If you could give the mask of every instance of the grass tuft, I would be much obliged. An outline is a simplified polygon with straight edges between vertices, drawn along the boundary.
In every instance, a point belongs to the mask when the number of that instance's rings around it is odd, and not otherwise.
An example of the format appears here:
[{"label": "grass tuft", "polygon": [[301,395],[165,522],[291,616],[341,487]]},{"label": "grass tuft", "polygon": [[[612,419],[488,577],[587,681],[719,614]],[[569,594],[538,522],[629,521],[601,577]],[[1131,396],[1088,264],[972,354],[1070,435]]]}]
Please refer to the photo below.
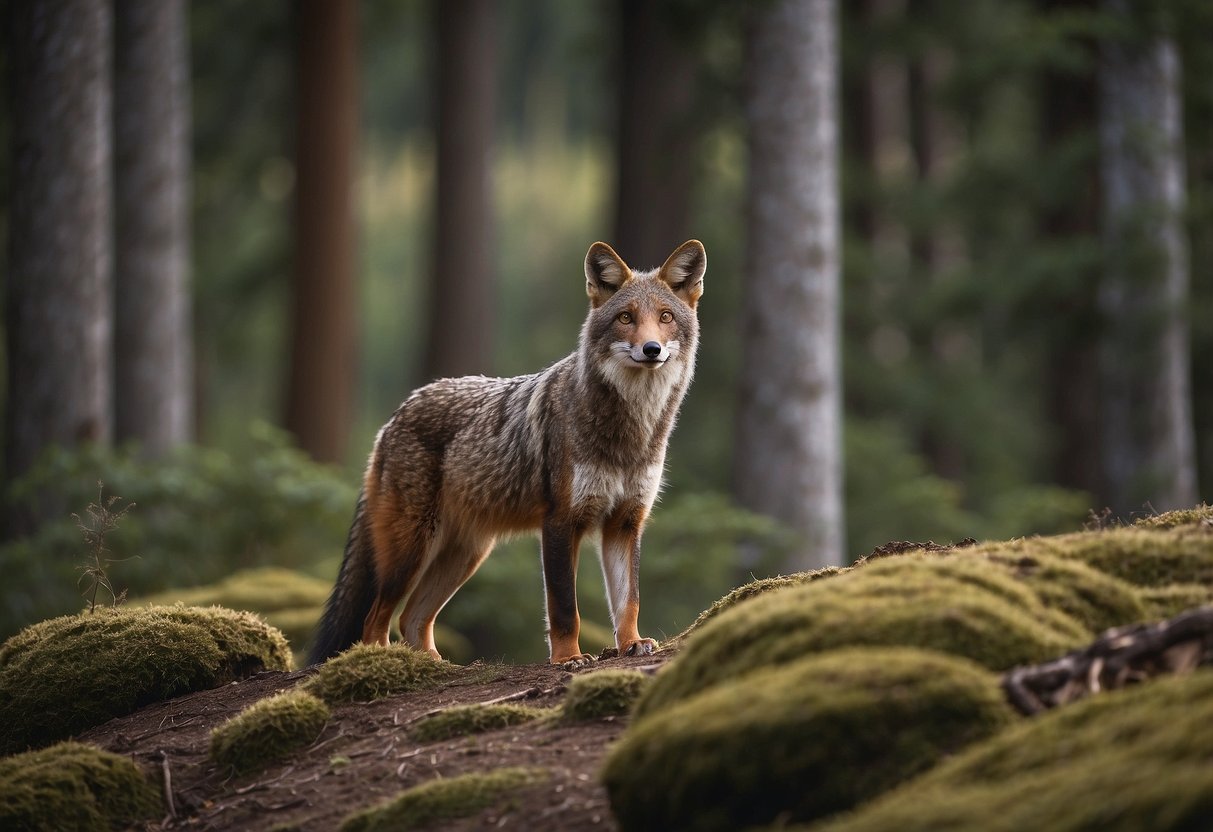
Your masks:
[{"label": "grass tuft", "polygon": [[390,830],[426,828],[439,822],[467,817],[504,802],[511,793],[543,782],[549,775],[543,768],[510,767],[483,773],[472,773],[456,777],[433,780],[407,790],[388,803],[352,814],[340,825],[341,832],[386,832]]},{"label": "grass tuft", "polygon": [[600,670],[575,676],[569,683],[562,709],[562,718],[567,721],[586,721],[611,716],[621,716],[629,713],[637,699],[652,681],[652,677],[640,672],[631,670]]},{"label": "grass tuft", "polygon": [[388,646],[359,644],[325,662],[314,676],[304,683],[303,688],[328,703],[367,702],[407,692],[437,687],[452,677],[457,670],[452,664],[435,660],[427,653],[416,650],[402,643],[396,643]]},{"label": "grass tuft", "polygon": [[0,760],[0,828],[8,830],[90,830],[125,829],[155,818],[161,810],[161,794],[130,759],[83,744],[66,742],[37,751],[23,753]]},{"label": "grass tuft", "polygon": [[317,739],[331,715],[329,707],[317,697],[303,690],[296,689],[258,701],[230,720],[212,731],[210,753],[212,760],[219,765],[229,767],[238,775],[257,770],[285,758],[298,749],[308,746]]}]

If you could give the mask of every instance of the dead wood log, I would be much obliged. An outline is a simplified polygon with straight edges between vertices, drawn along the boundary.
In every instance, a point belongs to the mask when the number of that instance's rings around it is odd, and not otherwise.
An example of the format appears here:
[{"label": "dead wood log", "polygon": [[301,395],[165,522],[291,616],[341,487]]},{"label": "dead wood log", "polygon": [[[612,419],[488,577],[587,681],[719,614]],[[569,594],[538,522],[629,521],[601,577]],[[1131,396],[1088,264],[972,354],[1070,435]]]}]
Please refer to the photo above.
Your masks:
[{"label": "dead wood log", "polygon": [[1015,668],[1005,674],[1002,681],[1003,688],[1011,703],[1024,714],[1031,715],[1106,690],[1118,689],[1163,674],[1180,674],[1190,672],[1200,665],[1213,664],[1213,606],[1204,606],[1159,623],[1130,625],[1107,630],[1089,646],[1044,664]]}]

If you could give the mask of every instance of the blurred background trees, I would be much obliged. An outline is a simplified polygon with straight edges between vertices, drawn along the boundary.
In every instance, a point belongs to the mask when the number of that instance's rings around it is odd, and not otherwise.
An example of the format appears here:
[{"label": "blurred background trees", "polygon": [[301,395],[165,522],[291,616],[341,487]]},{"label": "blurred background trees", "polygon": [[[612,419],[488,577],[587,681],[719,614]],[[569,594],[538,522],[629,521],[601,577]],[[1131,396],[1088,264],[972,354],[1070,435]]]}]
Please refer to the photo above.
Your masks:
[{"label": "blurred background trees", "polygon": [[[374,3],[89,1],[67,16],[52,2],[9,3],[1,68],[10,92],[0,127],[0,232],[4,240],[4,433],[6,632],[32,618],[74,608],[76,533],[67,515],[96,497],[97,482],[139,504],[112,539],[132,594],[216,580],[238,569],[274,562],[332,579],[362,466],[376,430],[411,389],[440,373],[531,373],[573,350],[585,307],[580,263],[590,242],[605,238],[634,266],[655,266],[686,237],[703,239],[710,256],[699,370],[670,449],[668,484],[645,555],[645,629],[669,634],[736,580],[806,564],[852,559],[889,540],[1021,535],[1079,526],[1089,510],[1109,506],[1122,517],[1208,499],[1213,476],[1213,108],[1212,6],[1201,0],[864,0],[859,3],[401,0]],[[760,173],[795,138],[749,106],[766,69],[746,47],[780,13],[807,27],[784,57],[831,71],[837,147],[794,153],[801,173]],[[543,655],[535,543],[525,540],[499,551],[443,614],[482,654]],[[791,296],[781,298],[768,248],[792,251]],[[788,86],[788,106],[810,108],[817,91],[807,81]],[[157,396],[186,403],[186,420],[153,415]],[[838,215],[836,254],[808,255],[829,233],[828,211]],[[151,8],[184,16],[164,30],[139,25]],[[819,142],[830,120],[816,107],[801,121]],[[122,333],[176,335],[168,341],[124,347]],[[842,366],[838,387],[805,362]],[[188,363],[187,369],[140,370],[152,358]],[[196,440],[153,460],[146,453],[190,437]],[[796,489],[775,479],[782,465],[794,467]],[[173,205],[189,198],[189,236]],[[789,192],[769,219],[753,211]],[[836,268],[840,295],[818,294]],[[771,382],[789,360],[802,375]],[[815,49],[833,29],[833,58]],[[151,418],[128,430],[123,413]],[[149,289],[124,290],[141,272]],[[785,398],[756,395],[760,381]]]}]

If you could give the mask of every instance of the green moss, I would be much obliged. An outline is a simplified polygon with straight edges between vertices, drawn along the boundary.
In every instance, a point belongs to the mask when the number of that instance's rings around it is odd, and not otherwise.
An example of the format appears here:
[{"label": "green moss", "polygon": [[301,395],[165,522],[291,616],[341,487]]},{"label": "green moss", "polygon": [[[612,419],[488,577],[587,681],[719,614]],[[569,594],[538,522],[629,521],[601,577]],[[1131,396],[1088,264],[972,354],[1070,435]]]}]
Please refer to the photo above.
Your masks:
[{"label": "green moss", "polygon": [[296,750],[311,744],[319,736],[330,716],[329,706],[305,690],[295,689],[256,702],[232,719],[212,731],[210,753],[212,760],[241,774],[260,769],[274,762],[284,759]]},{"label": "green moss", "polygon": [[0,760],[0,829],[42,831],[124,829],[156,817],[161,811],[161,795],[130,759],[86,745],[65,742],[37,751],[20,754]]},{"label": "green moss", "polygon": [[917,646],[965,657],[994,670],[1047,660],[1087,643],[1093,635],[1068,615],[1046,608],[1032,590],[990,563],[963,555],[882,559],[834,578],[768,594],[728,610],[691,637],[681,654],[661,673],[637,705],[636,715],[645,715],[714,685],[759,669],[839,647],[896,645]]},{"label": "green moss", "polygon": [[720,684],[633,725],[610,753],[602,776],[622,829],[734,830],[779,819],[795,821],[820,818],[854,806],[923,771],[964,746],[993,734],[1015,719],[1002,697],[997,676],[965,660],[911,648],[856,649],[809,657]]},{"label": "green moss", "polygon": [[849,568],[827,567],[819,570],[796,573],[785,576],[779,576],[757,579],[736,588],[715,602],[707,609],[700,613],[694,622],[670,642],[681,641],[723,612],[746,600],[777,590],[800,585],[849,571]]},{"label": "green moss", "polygon": [[1168,586],[1142,588],[1139,593],[1147,610],[1147,620],[1159,620],[1173,617],[1187,610],[1213,603],[1213,585],[1177,584]]},{"label": "green moss", "polygon": [[210,688],[266,670],[290,669],[290,653],[282,635],[252,614],[221,609],[174,606],[146,608],[98,608],[94,613],[61,617],[36,624],[9,639],[0,649],[0,752],[6,753],[46,745],[151,703],[192,691]]},{"label": "green moss", "polygon": [[405,791],[393,800],[381,806],[358,812],[346,818],[340,828],[344,832],[386,832],[390,830],[424,828],[438,822],[471,816],[485,809],[503,803],[511,793],[544,781],[548,776],[545,768],[500,768],[491,772],[466,774],[457,777],[433,780]]},{"label": "green moss", "polygon": [[428,743],[497,730],[525,723],[551,714],[552,710],[510,703],[493,704],[478,704],[451,707],[418,722],[409,733],[419,742]]},{"label": "green moss", "polygon": [[316,674],[303,685],[304,689],[330,704],[349,702],[366,702],[406,692],[436,687],[453,676],[456,671],[452,665],[434,660],[429,654],[418,651],[402,643],[387,646],[359,644],[324,663]]},{"label": "green moss", "polygon": [[570,721],[585,721],[610,716],[626,715],[642,692],[652,681],[652,677],[638,671],[610,669],[578,674],[569,682],[562,710],[563,719]]},{"label": "green moss", "polygon": [[1089,698],[1029,720],[967,750],[961,755],[850,816],[813,829],[823,832],[910,832],[945,829],[977,829],[1004,832],[1024,830],[1127,832],[1207,829],[1213,813],[1213,767],[1209,763],[1213,739],[1213,672],[1204,669],[1186,677],[1159,678],[1141,686]]},{"label": "green moss", "polygon": [[1014,556],[1032,557],[1049,555],[1080,562],[1139,587],[1157,587],[1175,584],[1198,584],[1213,585],[1213,524],[1169,524],[1169,514],[1150,519],[1160,522],[1153,525],[1145,522],[1139,525],[1050,537],[1030,538],[995,544],[984,544],[977,551]]},{"label": "green moss", "polygon": [[1138,527],[1159,530],[1167,530],[1187,525],[1213,527],[1213,506],[1203,504],[1193,509],[1173,511],[1140,519],[1133,524]]}]

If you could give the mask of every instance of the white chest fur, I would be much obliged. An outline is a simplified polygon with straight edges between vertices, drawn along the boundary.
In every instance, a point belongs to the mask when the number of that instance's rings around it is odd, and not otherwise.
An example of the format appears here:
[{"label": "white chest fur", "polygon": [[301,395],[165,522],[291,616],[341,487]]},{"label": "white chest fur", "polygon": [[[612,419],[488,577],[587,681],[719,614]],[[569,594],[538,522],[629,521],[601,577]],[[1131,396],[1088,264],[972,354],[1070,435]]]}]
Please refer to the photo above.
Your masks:
[{"label": "white chest fur", "polygon": [[650,506],[660,490],[663,465],[659,463],[640,470],[631,469],[623,470],[575,462],[572,479],[571,504],[575,510],[597,507],[605,514],[625,501],[635,501]]}]

